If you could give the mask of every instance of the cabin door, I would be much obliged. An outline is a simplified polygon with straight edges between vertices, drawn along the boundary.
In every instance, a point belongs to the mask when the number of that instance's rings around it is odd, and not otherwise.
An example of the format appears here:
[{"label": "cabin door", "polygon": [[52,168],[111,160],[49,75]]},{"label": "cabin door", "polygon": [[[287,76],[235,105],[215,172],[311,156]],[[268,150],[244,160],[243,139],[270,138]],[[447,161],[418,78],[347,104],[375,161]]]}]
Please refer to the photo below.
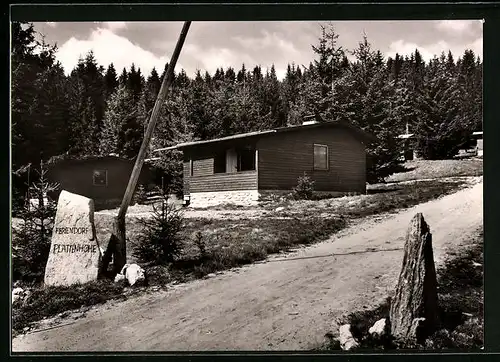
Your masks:
[{"label": "cabin door", "polygon": [[237,172],[237,153],[235,149],[231,148],[226,151],[226,172],[229,173]]}]

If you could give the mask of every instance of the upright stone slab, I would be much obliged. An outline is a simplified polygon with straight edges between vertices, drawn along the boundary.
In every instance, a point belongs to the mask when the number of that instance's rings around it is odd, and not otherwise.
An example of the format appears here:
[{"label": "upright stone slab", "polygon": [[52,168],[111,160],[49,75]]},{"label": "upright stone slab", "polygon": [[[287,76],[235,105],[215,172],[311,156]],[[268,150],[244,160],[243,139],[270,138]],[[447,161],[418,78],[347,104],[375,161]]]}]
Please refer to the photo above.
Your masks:
[{"label": "upright stone slab", "polygon": [[422,214],[418,213],[412,219],[407,232],[402,269],[399,278],[395,294],[391,302],[390,314],[391,334],[398,339],[409,340],[419,339],[412,325],[417,317],[421,323],[423,330],[419,335],[423,337],[431,333],[437,322],[438,313],[437,306],[437,284],[435,266],[433,257],[432,238],[429,227]]},{"label": "upright stone slab", "polygon": [[77,283],[83,283],[97,279],[99,263],[101,258],[100,251],[96,237],[94,221],[94,203],[91,199],[75,194],[63,190],[59,197],[51,242],[50,252],[45,271],[45,285],[71,285]]}]

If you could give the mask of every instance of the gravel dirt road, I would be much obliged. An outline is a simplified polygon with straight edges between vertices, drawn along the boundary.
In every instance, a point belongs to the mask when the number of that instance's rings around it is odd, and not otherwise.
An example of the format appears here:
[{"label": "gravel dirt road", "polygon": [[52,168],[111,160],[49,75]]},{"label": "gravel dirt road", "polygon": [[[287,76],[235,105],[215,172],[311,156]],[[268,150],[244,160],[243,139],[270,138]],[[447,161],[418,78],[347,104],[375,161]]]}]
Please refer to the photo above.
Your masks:
[{"label": "gravel dirt road", "polygon": [[449,196],[408,209],[397,214],[366,219],[353,225],[325,242],[284,255],[277,255],[262,262],[201,280],[174,287],[168,290],[143,295],[121,302],[111,302],[92,309],[86,316],[69,325],[19,336],[13,340],[13,351],[182,351],[233,350],[304,350],[323,342],[325,333],[338,328],[333,321],[344,313],[374,307],[392,292],[402,263],[404,237],[410,220],[416,212],[422,212],[431,229],[436,262],[441,263],[448,248],[457,248],[468,243],[471,237],[483,223],[483,181]]}]

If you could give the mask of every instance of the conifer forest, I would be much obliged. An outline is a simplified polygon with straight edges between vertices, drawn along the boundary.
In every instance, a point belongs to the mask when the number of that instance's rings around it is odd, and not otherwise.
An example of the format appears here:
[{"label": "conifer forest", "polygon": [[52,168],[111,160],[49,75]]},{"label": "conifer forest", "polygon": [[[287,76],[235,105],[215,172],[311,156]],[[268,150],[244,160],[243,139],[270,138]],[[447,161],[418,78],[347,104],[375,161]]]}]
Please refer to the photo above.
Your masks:
[{"label": "conifer forest", "polygon": [[[390,174],[399,161],[400,147],[397,135],[405,133],[407,126],[416,138],[418,150],[424,159],[443,159],[452,157],[469,142],[472,132],[482,130],[482,61],[471,49],[455,56],[447,49],[426,63],[419,51],[388,57],[370,45],[369,36],[362,36],[356,49],[344,49],[337,44],[338,35],[330,24],[319,29],[316,44],[310,44],[316,57],[307,65],[295,64],[291,58],[283,80],[278,78],[273,64],[244,64],[238,69],[219,67],[213,74],[200,69],[191,77],[183,70],[176,72],[173,87],[163,108],[152,141],[151,150],[181,142],[210,139],[240,133],[301,124],[305,116],[313,115],[324,121],[347,121],[376,136],[377,141],[367,149],[368,182],[375,182]],[[56,59],[56,46],[36,40],[33,24],[12,23],[11,70],[11,113],[13,192],[20,192],[23,184],[23,170],[30,164],[35,166],[56,156],[118,155],[129,159],[136,156],[166,69],[154,69],[147,75],[134,64],[118,70],[113,64],[99,64],[92,52],[87,53],[69,73]],[[157,164],[176,181],[182,176],[182,163],[177,153],[163,154]]]}]

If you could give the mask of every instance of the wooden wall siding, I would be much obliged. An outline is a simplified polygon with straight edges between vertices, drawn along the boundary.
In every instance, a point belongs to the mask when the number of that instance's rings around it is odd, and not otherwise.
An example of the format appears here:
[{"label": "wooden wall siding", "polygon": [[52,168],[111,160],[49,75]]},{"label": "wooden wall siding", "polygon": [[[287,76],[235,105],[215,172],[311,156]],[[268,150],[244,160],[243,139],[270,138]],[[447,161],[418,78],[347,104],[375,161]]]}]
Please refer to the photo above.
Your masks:
[{"label": "wooden wall siding", "polygon": [[[311,129],[298,132],[290,132],[261,138],[258,143],[258,164],[259,168],[258,179],[259,190],[274,190],[278,189],[289,190],[297,185],[297,178],[305,172],[315,181],[315,190],[322,191],[365,192],[366,188],[366,165],[365,146],[354,138],[346,129]],[[321,144],[328,145],[329,171],[313,171],[313,156],[314,144]]]},{"label": "wooden wall siding", "polygon": [[246,172],[213,174],[208,176],[190,177],[188,181],[189,185],[189,193],[200,192],[228,191],[247,190],[257,190],[257,171],[244,171]]},{"label": "wooden wall siding", "polygon": [[[212,156],[211,158],[201,159],[193,159],[193,177],[202,176],[206,176],[214,174],[214,159]],[[189,167],[189,163],[188,161],[188,165]],[[189,173],[189,168],[188,171]]]},{"label": "wooden wall siding", "polygon": [[190,191],[189,185],[190,175],[190,162],[188,158],[187,162],[185,158],[184,160],[183,165],[183,191],[184,195],[188,195]]},{"label": "wooden wall siding", "polygon": [[[184,164],[183,171],[184,181],[184,194],[187,195],[191,192],[233,191],[242,190],[257,190],[257,171],[248,171],[229,174],[219,173],[214,175],[214,158],[217,153],[235,147],[241,147],[246,145],[255,146],[253,142],[247,141],[245,142],[239,141],[230,143],[226,142],[220,144],[208,146],[202,146],[187,150],[185,150],[183,162]],[[190,162],[191,158],[193,163],[193,176],[190,176]]]},{"label": "wooden wall siding", "polygon": [[246,190],[257,189],[257,171],[251,171],[228,174],[229,173],[220,173],[214,174],[213,170],[214,158],[198,159],[193,160],[193,176],[190,176],[190,161],[186,158],[184,161],[184,194],[188,195],[192,192],[233,191],[238,190]]}]

